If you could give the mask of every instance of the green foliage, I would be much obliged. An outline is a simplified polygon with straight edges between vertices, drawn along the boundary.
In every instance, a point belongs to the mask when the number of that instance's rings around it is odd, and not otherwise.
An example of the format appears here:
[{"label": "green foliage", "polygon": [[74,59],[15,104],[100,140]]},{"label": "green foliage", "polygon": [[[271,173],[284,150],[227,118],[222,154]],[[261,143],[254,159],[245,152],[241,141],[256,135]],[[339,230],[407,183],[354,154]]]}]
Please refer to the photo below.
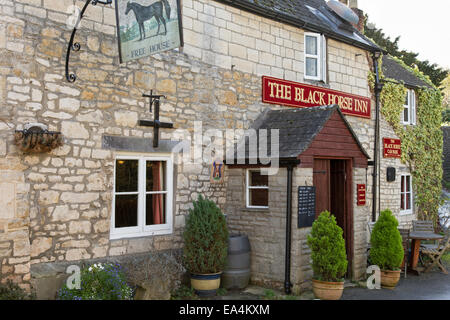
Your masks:
[{"label": "green foliage", "polygon": [[343,231],[336,223],[336,219],[327,211],[325,211],[320,214],[318,218],[313,224],[311,233],[308,237],[307,243],[311,249],[312,265],[314,273],[314,277],[318,280],[333,282],[337,282],[342,281],[347,269],[347,262],[345,246],[345,241],[343,238]]},{"label": "green foliage", "polygon": [[99,264],[89,266],[85,266],[81,271],[81,285],[80,289],[69,289],[66,283],[63,286],[58,292],[58,299],[61,300],[133,300],[133,290],[127,285],[125,276],[120,265],[104,264]]},{"label": "green foliage", "polygon": [[182,285],[173,292],[171,294],[171,300],[185,300],[189,299],[189,300],[198,298],[196,297],[195,291],[192,287],[184,285]]},{"label": "green foliage", "polygon": [[441,68],[436,64],[431,64],[428,60],[422,61],[417,59],[418,53],[408,51],[399,49],[398,44],[400,36],[397,37],[392,41],[389,36],[386,36],[382,29],[372,28],[367,27],[368,18],[366,14],[364,30],[365,30],[365,35],[371,39],[377,44],[388,52],[391,56],[396,57],[402,60],[404,64],[414,69],[420,70],[423,74],[427,75],[432,82],[437,87],[439,87],[441,83],[448,75],[448,71]]},{"label": "green foliage", "polygon": [[226,263],[228,244],[228,232],[225,217],[221,211],[213,201],[205,199],[199,194],[198,200],[193,203],[194,208],[189,210],[189,214],[186,220],[186,227],[183,236],[185,244],[184,249],[184,263],[186,268],[192,273],[201,274],[216,273],[222,271]]},{"label": "green foliage", "polygon": [[398,221],[389,209],[388,209],[381,212],[379,217],[374,226],[371,236],[370,260],[372,264],[379,266],[383,270],[398,270],[400,267],[404,257],[404,253],[402,243],[402,239],[399,230],[397,229]]},{"label": "green foliage", "polygon": [[35,296],[26,292],[15,283],[14,283],[10,280],[9,280],[4,284],[0,284],[0,300],[34,300]]},{"label": "green foliage", "polygon": [[228,291],[227,290],[226,288],[220,288],[218,289],[217,290],[217,294],[218,296],[222,296],[226,295]]},{"label": "green foliage", "polygon": [[266,289],[265,288],[264,293],[263,299],[270,300],[274,300],[276,296],[276,293],[271,289]]},{"label": "green foliage", "polygon": [[[381,107],[380,111],[385,120],[390,124],[396,134],[401,140],[402,162],[409,165],[413,178],[413,186],[415,193],[415,201],[418,207],[418,218],[422,220],[434,220],[437,224],[438,216],[438,209],[441,202],[440,197],[443,171],[442,170],[442,151],[443,147],[441,126],[442,118],[442,94],[435,88],[423,88],[416,90],[416,101],[417,125],[402,125],[401,118],[406,92],[406,86],[389,78],[390,82],[385,82],[380,97]],[[372,72],[368,78],[372,91],[374,84],[374,76]],[[381,73],[380,79],[385,78]],[[423,81],[430,81],[423,77]],[[421,73],[417,71],[416,75]]]}]

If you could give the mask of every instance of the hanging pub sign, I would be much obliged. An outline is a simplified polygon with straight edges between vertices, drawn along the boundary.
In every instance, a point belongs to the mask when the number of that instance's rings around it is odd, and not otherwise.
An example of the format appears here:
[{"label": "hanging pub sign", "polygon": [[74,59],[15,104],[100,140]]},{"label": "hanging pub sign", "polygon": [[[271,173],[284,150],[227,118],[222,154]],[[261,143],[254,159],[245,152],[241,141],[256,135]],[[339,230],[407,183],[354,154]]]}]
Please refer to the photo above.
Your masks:
[{"label": "hanging pub sign", "polygon": [[310,107],[326,105],[338,104],[342,113],[353,116],[367,118],[371,118],[371,100],[368,98],[315,86],[264,76],[262,78],[262,101],[267,103],[284,105],[296,107]]},{"label": "hanging pub sign", "polygon": [[383,153],[385,158],[401,158],[401,139],[383,138]]},{"label": "hanging pub sign", "polygon": [[141,58],[164,51],[176,48],[182,46],[182,28],[181,21],[180,0],[115,0],[118,39],[119,43],[119,54],[121,63]]},{"label": "hanging pub sign", "polygon": [[364,206],[366,203],[366,185],[364,184],[357,184],[357,205],[360,206]]}]

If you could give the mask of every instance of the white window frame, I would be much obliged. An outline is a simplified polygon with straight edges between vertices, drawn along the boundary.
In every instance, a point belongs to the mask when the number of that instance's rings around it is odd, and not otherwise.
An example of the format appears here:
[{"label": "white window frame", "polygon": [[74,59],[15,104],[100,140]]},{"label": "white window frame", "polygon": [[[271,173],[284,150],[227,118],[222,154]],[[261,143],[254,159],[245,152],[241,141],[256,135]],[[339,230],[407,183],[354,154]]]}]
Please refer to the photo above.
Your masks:
[{"label": "white window frame", "polygon": [[[316,33],[305,32],[304,37],[304,79],[311,80],[322,81],[326,82],[326,57],[327,55],[326,40],[325,36],[320,34]],[[307,54],[306,49],[306,38],[307,36],[311,37],[315,37],[317,40],[317,55]],[[317,59],[317,76],[313,76],[307,75],[306,58],[312,58]]]},{"label": "white window frame", "polygon": [[[408,104],[405,104],[404,107],[402,115],[402,123],[405,125],[415,125],[416,123],[416,98],[415,91],[412,89],[408,89],[407,92],[408,100]],[[404,113],[404,109],[408,109],[408,119],[405,120]]]},{"label": "white window frame", "polygon": [[[114,179],[111,220],[110,237],[111,240],[116,239],[141,237],[159,235],[171,234],[173,231],[173,160],[171,155],[144,156],[128,155],[117,155],[114,162]],[[115,221],[116,177],[116,166],[117,160],[138,160],[138,222],[136,227],[115,228]],[[166,210],[165,214],[166,224],[145,226],[145,203],[147,194],[166,194]],[[166,191],[155,192],[146,190],[146,161],[166,161]],[[136,194],[136,192],[121,192],[120,195],[131,194]]]},{"label": "white window frame", "polygon": [[[402,210],[400,205],[400,213],[401,215],[412,214],[413,212],[413,208],[414,204],[413,197],[412,178],[413,177],[409,174],[402,174],[400,177],[400,182],[401,184],[403,179],[405,184],[404,188],[405,192],[402,193],[401,188],[403,186],[400,186],[400,201],[401,199],[401,195],[404,194],[405,194],[404,200],[405,202],[405,207],[406,209],[406,205],[407,197],[406,196],[409,192],[410,194],[410,209],[408,209]],[[410,192],[405,191],[407,190],[406,180],[407,181],[406,177],[409,177],[409,188]],[[403,178],[404,176],[404,180]]]},{"label": "white window frame", "polygon": [[261,174],[261,170],[259,169],[247,169],[246,172],[246,206],[247,208],[256,209],[267,209],[270,207],[268,206],[254,206],[250,205],[250,190],[253,189],[265,189],[269,190],[269,186],[250,186],[250,172],[255,171],[259,171]]}]

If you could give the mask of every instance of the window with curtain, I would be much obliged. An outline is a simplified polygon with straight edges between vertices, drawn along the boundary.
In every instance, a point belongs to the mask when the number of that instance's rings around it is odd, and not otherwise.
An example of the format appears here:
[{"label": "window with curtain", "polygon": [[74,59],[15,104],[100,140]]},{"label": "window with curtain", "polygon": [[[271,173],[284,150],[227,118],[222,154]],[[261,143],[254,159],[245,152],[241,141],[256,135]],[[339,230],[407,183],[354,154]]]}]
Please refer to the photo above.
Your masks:
[{"label": "window with curtain", "polygon": [[172,194],[172,161],[170,157],[160,157],[156,158],[144,157],[118,157],[115,162],[115,178],[112,221],[111,238],[135,237],[156,234],[164,234],[171,233],[172,229],[172,214],[171,210]]},{"label": "window with curtain", "polygon": [[409,175],[401,175],[401,196],[400,213],[403,214],[407,214],[412,213],[412,204],[413,196],[412,189],[411,176]]},{"label": "window with curtain", "polygon": [[268,184],[268,175],[263,175],[260,170],[255,170],[247,170],[246,175],[246,186],[247,190],[246,195],[247,200],[246,206],[249,208],[268,208],[269,189]]},{"label": "window with curtain", "polygon": [[304,41],[305,45],[304,52],[304,70],[305,68],[304,77],[305,79],[326,81],[326,41],[324,36],[319,34],[313,33],[305,33]]}]

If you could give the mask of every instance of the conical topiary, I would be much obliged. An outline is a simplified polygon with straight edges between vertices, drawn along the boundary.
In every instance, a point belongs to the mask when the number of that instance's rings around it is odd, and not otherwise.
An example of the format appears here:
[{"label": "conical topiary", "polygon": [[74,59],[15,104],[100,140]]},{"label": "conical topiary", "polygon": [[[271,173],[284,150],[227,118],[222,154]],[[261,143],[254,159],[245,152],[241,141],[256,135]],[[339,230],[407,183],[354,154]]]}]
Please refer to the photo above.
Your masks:
[{"label": "conical topiary", "polygon": [[228,244],[228,232],[225,217],[221,211],[213,201],[204,199],[200,194],[197,201],[193,201],[194,208],[189,210],[189,214],[186,221],[186,227],[183,236],[185,245],[184,248],[184,262],[185,266],[191,273],[200,274],[204,274],[217,273],[222,271],[226,263]]},{"label": "conical topiary", "polygon": [[343,278],[347,270],[347,262],[345,245],[345,241],[343,238],[343,231],[336,223],[336,219],[327,211],[323,211],[313,224],[311,233],[308,237],[307,243],[311,249],[312,266],[314,274],[314,279],[329,282],[338,282],[343,281]]},{"label": "conical topiary", "polygon": [[404,257],[404,253],[402,243],[402,239],[399,230],[397,229],[398,221],[389,209],[382,211],[377,221],[374,226],[371,236],[370,262],[375,265],[379,266],[381,270],[399,270]]}]

